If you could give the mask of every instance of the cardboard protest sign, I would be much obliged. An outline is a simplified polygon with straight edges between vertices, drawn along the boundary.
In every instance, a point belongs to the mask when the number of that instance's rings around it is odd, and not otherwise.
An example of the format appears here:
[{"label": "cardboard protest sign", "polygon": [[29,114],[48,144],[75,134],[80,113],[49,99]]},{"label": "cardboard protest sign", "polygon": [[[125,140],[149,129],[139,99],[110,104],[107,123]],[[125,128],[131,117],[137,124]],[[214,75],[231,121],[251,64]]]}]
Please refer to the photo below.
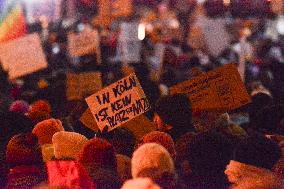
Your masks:
[{"label": "cardboard protest sign", "polygon": [[171,88],[170,90],[170,94],[183,93],[187,94],[192,104],[193,110],[197,111],[202,110],[222,110],[227,111],[235,109],[240,107],[251,102],[250,96],[248,94],[235,65],[231,64],[228,64],[224,66],[212,71],[194,78],[191,80],[183,82]]},{"label": "cardboard protest sign", "polygon": [[109,27],[111,25],[112,19],[111,13],[112,9],[111,2],[112,4],[112,0],[98,0],[99,11],[98,16],[94,17],[92,22],[94,26]]},{"label": "cardboard protest sign", "polygon": [[[141,115],[137,117],[136,117],[129,121],[123,124],[123,125],[121,126],[126,128],[132,132],[137,142],[146,134],[155,130],[156,129],[155,124],[148,119],[145,115]],[[98,132],[99,129],[95,119],[93,116],[91,111],[89,110],[91,109],[87,109],[82,115],[80,119],[80,120],[83,124],[83,125],[92,130],[96,132]]]},{"label": "cardboard protest sign", "polygon": [[90,31],[84,31],[80,33],[77,34],[73,33],[68,34],[68,46],[69,52],[72,57],[78,57],[95,53],[98,53],[99,47],[99,36],[97,30],[92,30]]},{"label": "cardboard protest sign", "polygon": [[96,25],[103,27],[109,27],[114,19],[120,17],[126,17],[131,16],[133,8],[132,1],[133,0],[98,0],[99,12],[98,16],[96,16],[93,20],[93,24]]},{"label": "cardboard protest sign", "polygon": [[8,72],[8,75],[10,80],[33,73],[34,72],[47,68],[48,66],[41,44],[40,38],[38,34],[34,33],[34,34],[27,35],[24,37],[13,40],[6,43],[1,43],[0,48],[0,61],[2,64],[4,70]]},{"label": "cardboard protest sign", "polygon": [[85,72],[87,73],[82,73],[78,74],[70,73],[67,74],[67,80],[66,95],[68,100],[79,100],[84,98],[89,95],[93,94],[93,93],[98,91],[103,88],[102,87],[101,73],[99,72]]},{"label": "cardboard protest sign", "polygon": [[97,123],[100,130],[103,130],[105,126],[108,128],[108,132],[118,127],[132,119],[142,114],[150,109],[150,105],[138,80],[134,73],[114,83],[95,94],[85,99]]},{"label": "cardboard protest sign", "polygon": [[142,137],[148,133],[156,130],[156,125],[152,122],[144,115],[141,115],[137,117],[124,124],[123,123],[123,128],[124,127],[131,131],[135,137],[136,141],[136,143],[138,143]]},{"label": "cardboard protest sign", "polygon": [[119,17],[127,17],[131,15],[132,13],[132,0],[112,0],[112,17],[116,18]]},{"label": "cardboard protest sign", "polygon": [[80,120],[80,122],[86,127],[96,132],[100,131],[99,130],[98,126],[94,117],[93,116],[93,115],[90,109],[89,108],[81,115]]},{"label": "cardboard protest sign", "polygon": [[125,77],[129,75],[134,72],[135,72],[134,68],[127,65],[123,65],[122,68],[122,72]]}]

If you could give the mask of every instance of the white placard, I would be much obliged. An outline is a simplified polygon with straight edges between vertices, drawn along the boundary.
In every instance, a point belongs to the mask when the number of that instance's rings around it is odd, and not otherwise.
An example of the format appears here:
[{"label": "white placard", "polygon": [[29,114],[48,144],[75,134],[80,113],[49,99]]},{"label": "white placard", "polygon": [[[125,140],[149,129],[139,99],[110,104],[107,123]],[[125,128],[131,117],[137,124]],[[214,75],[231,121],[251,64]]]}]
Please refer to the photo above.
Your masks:
[{"label": "white placard", "polygon": [[24,37],[13,40],[6,43],[1,43],[0,48],[0,61],[2,64],[4,70],[8,72],[9,78],[11,80],[15,79],[22,76],[47,68],[48,66],[41,44],[40,38],[38,34],[34,33],[35,34],[29,34]]}]

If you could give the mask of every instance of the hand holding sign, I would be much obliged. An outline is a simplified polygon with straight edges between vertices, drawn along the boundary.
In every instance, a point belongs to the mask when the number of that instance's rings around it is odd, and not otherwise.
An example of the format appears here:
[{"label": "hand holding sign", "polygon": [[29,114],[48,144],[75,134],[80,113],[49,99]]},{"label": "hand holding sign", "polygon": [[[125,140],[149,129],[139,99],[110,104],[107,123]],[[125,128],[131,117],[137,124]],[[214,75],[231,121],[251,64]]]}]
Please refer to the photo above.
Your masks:
[{"label": "hand holding sign", "polygon": [[124,78],[93,95],[85,99],[97,123],[100,130],[102,130],[106,127],[108,127],[108,132],[118,127],[132,119],[144,113],[150,109],[150,104],[146,98],[144,93],[137,78],[134,73]]}]

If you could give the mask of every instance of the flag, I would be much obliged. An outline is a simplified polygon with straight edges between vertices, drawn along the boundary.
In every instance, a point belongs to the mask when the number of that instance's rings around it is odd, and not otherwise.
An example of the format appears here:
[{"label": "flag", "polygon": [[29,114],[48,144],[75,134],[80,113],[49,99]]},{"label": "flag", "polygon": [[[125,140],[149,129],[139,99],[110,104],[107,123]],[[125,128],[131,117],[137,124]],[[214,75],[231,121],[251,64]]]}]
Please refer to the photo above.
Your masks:
[{"label": "flag", "polygon": [[17,0],[0,0],[0,42],[5,42],[22,36],[26,34],[27,33],[27,29],[24,15],[20,2]]}]

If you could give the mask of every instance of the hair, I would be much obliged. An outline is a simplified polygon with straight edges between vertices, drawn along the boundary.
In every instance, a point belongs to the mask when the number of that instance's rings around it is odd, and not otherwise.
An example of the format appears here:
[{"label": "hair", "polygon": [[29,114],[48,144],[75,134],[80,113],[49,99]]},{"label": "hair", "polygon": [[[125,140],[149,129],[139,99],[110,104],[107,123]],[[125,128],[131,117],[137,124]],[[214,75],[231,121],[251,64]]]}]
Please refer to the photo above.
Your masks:
[{"label": "hair", "polygon": [[253,116],[250,123],[252,127],[256,130],[263,132],[277,133],[282,119],[284,118],[284,106],[282,105],[271,105],[273,106],[268,106],[261,109]]},{"label": "hair", "polygon": [[249,114],[252,119],[254,119],[257,113],[260,109],[270,105],[273,103],[273,98],[270,96],[266,94],[262,93],[259,93],[253,96],[252,97],[252,102],[249,106]]},{"label": "hair", "polygon": [[193,131],[194,130],[192,124],[192,111],[191,104],[188,98],[185,94],[174,94],[176,95],[171,95],[162,97],[158,100],[155,107],[155,111],[161,118],[163,122],[172,126],[174,127],[172,128],[178,132],[178,133],[183,134],[189,131]]}]

